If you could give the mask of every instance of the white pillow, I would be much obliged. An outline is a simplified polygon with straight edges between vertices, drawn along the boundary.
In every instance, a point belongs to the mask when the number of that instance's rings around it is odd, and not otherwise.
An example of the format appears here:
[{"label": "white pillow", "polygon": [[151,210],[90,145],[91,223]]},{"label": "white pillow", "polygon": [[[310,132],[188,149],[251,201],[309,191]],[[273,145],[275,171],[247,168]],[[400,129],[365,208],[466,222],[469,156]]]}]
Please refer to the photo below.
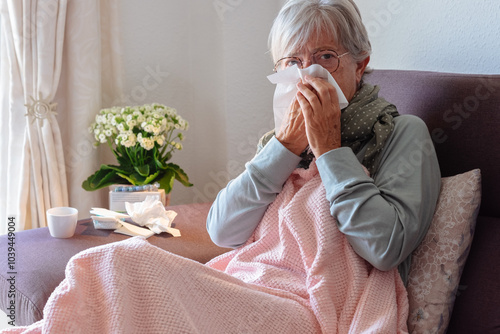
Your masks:
[{"label": "white pillow", "polygon": [[456,176],[442,178],[442,187],[433,219],[425,238],[413,254],[408,283],[409,311],[408,327],[410,333],[445,333],[450,319],[460,278],[468,255],[474,232],[475,224],[480,205],[481,191],[481,176],[479,168]]}]

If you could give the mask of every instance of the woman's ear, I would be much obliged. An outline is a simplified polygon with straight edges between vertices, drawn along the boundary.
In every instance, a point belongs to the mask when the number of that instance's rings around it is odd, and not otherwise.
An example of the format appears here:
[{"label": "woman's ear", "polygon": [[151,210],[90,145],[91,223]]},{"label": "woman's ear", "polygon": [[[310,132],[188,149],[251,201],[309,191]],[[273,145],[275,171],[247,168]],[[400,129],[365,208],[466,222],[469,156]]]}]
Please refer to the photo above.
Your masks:
[{"label": "woman's ear", "polygon": [[370,56],[368,56],[362,61],[358,63],[357,64],[356,75],[356,79],[358,86],[360,83],[362,78],[365,71],[370,60]]}]

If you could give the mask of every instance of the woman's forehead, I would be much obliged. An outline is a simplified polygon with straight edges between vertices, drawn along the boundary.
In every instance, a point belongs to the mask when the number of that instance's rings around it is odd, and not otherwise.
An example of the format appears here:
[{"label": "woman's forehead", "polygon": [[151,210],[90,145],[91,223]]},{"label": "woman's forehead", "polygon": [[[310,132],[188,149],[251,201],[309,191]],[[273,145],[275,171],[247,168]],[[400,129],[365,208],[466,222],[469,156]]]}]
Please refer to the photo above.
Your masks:
[{"label": "woman's forehead", "polygon": [[304,53],[305,52],[313,52],[324,49],[329,49],[338,50],[339,46],[332,32],[326,32],[319,34],[316,33],[311,34],[302,40],[298,40],[290,44],[288,49],[286,53],[291,55]]}]

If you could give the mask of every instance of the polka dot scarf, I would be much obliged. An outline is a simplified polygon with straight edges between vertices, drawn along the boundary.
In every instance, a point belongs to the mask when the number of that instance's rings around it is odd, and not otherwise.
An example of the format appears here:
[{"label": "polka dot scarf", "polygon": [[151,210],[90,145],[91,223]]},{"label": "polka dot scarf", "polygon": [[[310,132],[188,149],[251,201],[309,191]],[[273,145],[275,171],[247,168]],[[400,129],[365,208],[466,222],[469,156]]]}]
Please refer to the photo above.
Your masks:
[{"label": "polka dot scarf", "polygon": [[[367,148],[362,163],[369,171],[372,176],[377,169],[379,162],[381,153],[387,140],[391,134],[394,128],[393,118],[399,115],[395,106],[378,96],[379,87],[370,85],[364,83],[354,96],[347,107],[342,110],[341,119],[341,142],[343,147],[350,147],[356,155],[367,144]],[[311,150],[308,148],[300,155],[302,159],[297,167],[307,169],[314,156]],[[263,136],[258,145],[257,154],[274,135],[274,130]]]},{"label": "polka dot scarf", "polygon": [[366,144],[367,148],[362,163],[369,171],[372,176],[377,169],[381,153],[387,140],[391,134],[394,128],[393,118],[399,115],[395,106],[378,96],[379,87],[366,84],[362,84],[361,88],[356,93],[346,108],[342,110],[341,121],[341,138],[342,146],[350,147],[356,155]]}]

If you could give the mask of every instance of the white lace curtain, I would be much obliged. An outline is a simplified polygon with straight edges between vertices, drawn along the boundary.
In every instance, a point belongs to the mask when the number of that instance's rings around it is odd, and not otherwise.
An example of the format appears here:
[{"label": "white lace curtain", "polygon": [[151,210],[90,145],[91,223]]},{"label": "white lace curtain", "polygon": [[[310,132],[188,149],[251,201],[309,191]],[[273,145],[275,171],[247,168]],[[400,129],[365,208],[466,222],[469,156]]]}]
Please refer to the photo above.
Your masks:
[{"label": "white lace curtain", "polygon": [[0,88],[1,126],[0,149],[2,160],[0,167],[0,234],[7,232],[7,217],[15,215],[17,230],[46,226],[45,213],[48,207],[69,205],[69,197],[74,198],[73,205],[78,207],[79,192],[83,192],[80,186],[83,175],[90,175],[97,163],[98,155],[90,153],[92,149],[87,127],[104,100],[114,98],[120,91],[118,46],[117,42],[117,0],[102,0],[69,1],[65,0],[2,0],[0,4],[1,16],[1,72]]}]

